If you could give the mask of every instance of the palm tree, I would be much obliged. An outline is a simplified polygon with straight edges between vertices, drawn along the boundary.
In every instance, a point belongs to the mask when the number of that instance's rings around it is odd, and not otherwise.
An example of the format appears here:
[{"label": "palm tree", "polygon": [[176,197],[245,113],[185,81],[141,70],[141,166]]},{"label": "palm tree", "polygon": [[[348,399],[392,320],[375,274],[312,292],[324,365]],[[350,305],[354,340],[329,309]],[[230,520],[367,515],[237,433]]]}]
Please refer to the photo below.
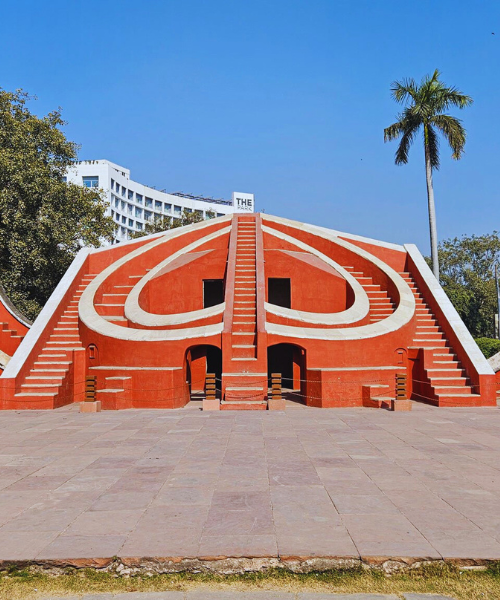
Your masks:
[{"label": "palm tree", "polygon": [[472,104],[472,98],[463,94],[454,87],[447,87],[439,78],[440,72],[436,69],[432,75],[424,77],[419,86],[412,78],[394,82],[391,87],[392,98],[405,107],[402,113],[398,115],[398,121],[384,129],[384,141],[390,141],[402,137],[395,155],[395,164],[407,164],[410,147],[418,131],[423,127],[429,220],[432,265],[435,277],[439,280],[439,268],[437,235],[432,171],[439,168],[439,141],[436,130],[440,131],[447,141],[452,150],[452,158],[458,160],[463,153],[466,139],[466,132],[460,120],[443,112],[452,106],[462,109]]}]

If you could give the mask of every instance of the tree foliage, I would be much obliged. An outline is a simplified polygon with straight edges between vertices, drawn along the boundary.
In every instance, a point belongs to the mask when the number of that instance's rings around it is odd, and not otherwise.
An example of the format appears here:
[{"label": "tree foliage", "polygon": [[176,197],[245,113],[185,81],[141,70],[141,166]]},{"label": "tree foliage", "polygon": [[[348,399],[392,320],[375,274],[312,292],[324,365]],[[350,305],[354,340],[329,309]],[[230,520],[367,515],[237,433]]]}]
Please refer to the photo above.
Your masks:
[{"label": "tree foliage", "polygon": [[452,158],[456,160],[460,159],[463,152],[466,139],[466,133],[461,120],[443,113],[452,106],[462,109],[472,104],[472,98],[460,92],[454,87],[446,86],[439,78],[440,72],[436,69],[432,76],[425,76],[419,85],[411,78],[393,82],[391,90],[393,99],[400,104],[406,105],[403,112],[398,115],[398,120],[384,130],[384,141],[390,141],[401,137],[395,156],[395,161],[398,165],[407,163],[411,144],[420,129],[422,129],[424,144],[429,147],[431,164],[433,169],[438,169],[440,165],[438,131],[443,135],[452,150]]},{"label": "tree foliage", "polygon": [[495,314],[497,310],[497,298],[494,274],[494,266],[500,256],[500,238],[498,232],[479,236],[464,236],[446,240],[439,244],[439,256],[441,268],[441,284],[464,322],[474,337],[495,337]]},{"label": "tree foliage", "polygon": [[487,338],[481,337],[483,338],[476,338],[475,340],[480,349],[484,355],[487,359],[497,354],[500,350],[500,339],[495,339]]},{"label": "tree foliage", "polygon": [[103,239],[112,239],[114,225],[112,219],[105,216],[106,204],[104,193],[100,190],[88,188],[65,182],[66,169],[77,159],[77,146],[66,138],[60,128],[65,124],[58,109],[41,118],[31,113],[27,106],[30,97],[22,91],[8,92],[0,89],[0,280],[13,302],[30,318],[35,318],[80,248],[86,245],[100,246]]},{"label": "tree foliage", "polygon": [[[139,232],[134,232],[130,237],[134,239],[153,234],[203,221],[203,215],[194,211],[190,212],[186,209],[184,209],[180,217],[173,217],[165,216],[152,218],[147,222],[143,231]],[[216,214],[212,211],[206,211],[207,218],[214,218]]]},{"label": "tree foliage", "polygon": [[455,88],[447,86],[439,79],[440,73],[436,69],[432,76],[425,76],[419,85],[412,78],[394,82],[391,89],[393,99],[404,106],[403,112],[398,115],[398,120],[384,130],[384,142],[401,138],[395,157],[395,164],[400,165],[408,163],[409,150],[419,131],[422,130],[424,146],[431,246],[432,267],[435,275],[439,281],[439,270],[438,247],[432,171],[439,168],[440,164],[438,131],[445,138],[452,150],[452,159],[459,160],[463,153],[466,140],[466,132],[460,119],[444,113],[451,107],[462,109],[472,104],[472,98],[462,93]]}]

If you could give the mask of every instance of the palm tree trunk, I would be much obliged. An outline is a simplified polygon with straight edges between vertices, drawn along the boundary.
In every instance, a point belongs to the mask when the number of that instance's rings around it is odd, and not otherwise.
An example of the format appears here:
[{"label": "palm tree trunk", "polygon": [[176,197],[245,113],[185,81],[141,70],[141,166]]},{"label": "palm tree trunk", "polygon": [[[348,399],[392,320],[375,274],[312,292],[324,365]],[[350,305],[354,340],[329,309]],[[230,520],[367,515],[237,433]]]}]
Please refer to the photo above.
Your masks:
[{"label": "palm tree trunk", "polygon": [[438,247],[437,235],[436,218],[434,197],[432,173],[432,169],[427,139],[424,144],[425,146],[425,154],[426,176],[428,203],[429,225],[430,233],[431,255],[434,276],[439,282],[439,270]]}]

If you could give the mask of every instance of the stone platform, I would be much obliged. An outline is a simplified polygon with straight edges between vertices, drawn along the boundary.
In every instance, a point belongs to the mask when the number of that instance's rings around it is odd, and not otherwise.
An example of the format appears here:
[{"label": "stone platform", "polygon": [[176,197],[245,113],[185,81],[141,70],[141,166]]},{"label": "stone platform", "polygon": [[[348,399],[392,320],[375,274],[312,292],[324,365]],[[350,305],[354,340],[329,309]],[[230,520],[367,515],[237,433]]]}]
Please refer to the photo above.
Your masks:
[{"label": "stone platform", "polygon": [[52,411],[0,412],[0,560],[102,566],[114,560],[140,569],[145,557],[152,557],[159,570],[208,567],[227,571],[286,563],[297,569],[333,564],[381,564],[389,558],[410,564],[421,559],[479,562],[500,557],[500,411],[495,408],[439,409],[417,404],[410,413],[394,413],[373,409],[312,409],[290,405],[285,412],[204,412],[194,403],[180,410],[134,410],[81,414],[77,405]]}]

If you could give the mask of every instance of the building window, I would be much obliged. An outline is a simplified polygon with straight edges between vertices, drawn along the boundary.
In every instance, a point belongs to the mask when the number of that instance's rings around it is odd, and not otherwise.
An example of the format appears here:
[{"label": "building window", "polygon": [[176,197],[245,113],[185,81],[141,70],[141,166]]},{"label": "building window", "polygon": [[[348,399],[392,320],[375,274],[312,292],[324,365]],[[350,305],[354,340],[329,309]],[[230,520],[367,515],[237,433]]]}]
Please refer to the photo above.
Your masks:
[{"label": "building window", "polygon": [[128,190],[128,200],[133,200],[134,192],[132,190]]},{"label": "building window", "polygon": [[135,209],[135,217],[138,218],[142,218],[142,209],[137,207]]},{"label": "building window", "polygon": [[174,205],[174,214],[180,216],[182,213],[182,208],[179,206]]},{"label": "building window", "polygon": [[122,226],[120,229],[121,229],[121,233],[123,237],[126,233],[126,228]]},{"label": "building window", "polygon": [[213,280],[203,280],[203,298],[204,308],[208,308],[222,303],[224,302],[224,281],[221,279],[215,279]]},{"label": "building window", "polygon": [[194,212],[199,216],[203,217],[203,211],[201,210],[195,210]]},{"label": "building window", "polygon": [[138,204],[142,204],[143,203],[143,199],[142,195],[136,193],[136,201]]},{"label": "building window", "polygon": [[116,182],[115,188],[115,192],[118,193],[119,193],[120,189],[120,185],[117,183]]},{"label": "building window", "polygon": [[129,227],[132,227],[133,229],[134,225],[134,221],[131,219],[129,219],[128,222]]},{"label": "building window", "polygon": [[149,208],[152,208],[153,203],[152,198],[145,197],[145,206]]},{"label": "building window", "polygon": [[144,219],[146,220],[150,220],[152,216],[152,215],[151,211],[144,210]]},{"label": "building window", "polygon": [[117,209],[119,206],[119,202],[120,202],[118,198],[115,197],[114,200],[114,204]]},{"label": "building window", "polygon": [[111,190],[115,189],[114,188],[114,183],[115,183],[113,179],[111,179]]},{"label": "building window", "polygon": [[193,209],[185,207],[184,210],[187,213],[192,213],[193,211]]},{"label": "building window", "polygon": [[130,204],[126,205],[128,206],[128,212],[131,216],[133,213],[133,206]]},{"label": "building window", "polygon": [[155,200],[155,210],[162,212],[162,202]]},{"label": "building window", "polygon": [[212,211],[207,211],[206,216],[207,219],[210,219],[215,217],[215,213]]},{"label": "building window", "polygon": [[127,192],[126,188],[122,186],[121,193],[124,198],[126,196],[126,192]]},{"label": "building window", "polygon": [[221,217],[225,215],[222,213],[217,213],[217,217]]},{"label": "building window", "polygon": [[172,205],[167,203],[165,203],[164,208],[165,212],[171,213],[172,207]]},{"label": "building window", "polygon": [[83,186],[91,188],[98,188],[99,186],[99,177],[97,176],[83,176],[82,179]]},{"label": "building window", "polygon": [[287,308],[291,308],[291,284],[289,278],[268,278],[268,303]]},{"label": "building window", "polygon": [[121,208],[121,210],[125,211],[126,207],[126,202],[122,200],[120,204]]},{"label": "building window", "polygon": [[143,227],[142,223],[138,222],[137,221],[136,227],[138,231],[142,231]]}]

